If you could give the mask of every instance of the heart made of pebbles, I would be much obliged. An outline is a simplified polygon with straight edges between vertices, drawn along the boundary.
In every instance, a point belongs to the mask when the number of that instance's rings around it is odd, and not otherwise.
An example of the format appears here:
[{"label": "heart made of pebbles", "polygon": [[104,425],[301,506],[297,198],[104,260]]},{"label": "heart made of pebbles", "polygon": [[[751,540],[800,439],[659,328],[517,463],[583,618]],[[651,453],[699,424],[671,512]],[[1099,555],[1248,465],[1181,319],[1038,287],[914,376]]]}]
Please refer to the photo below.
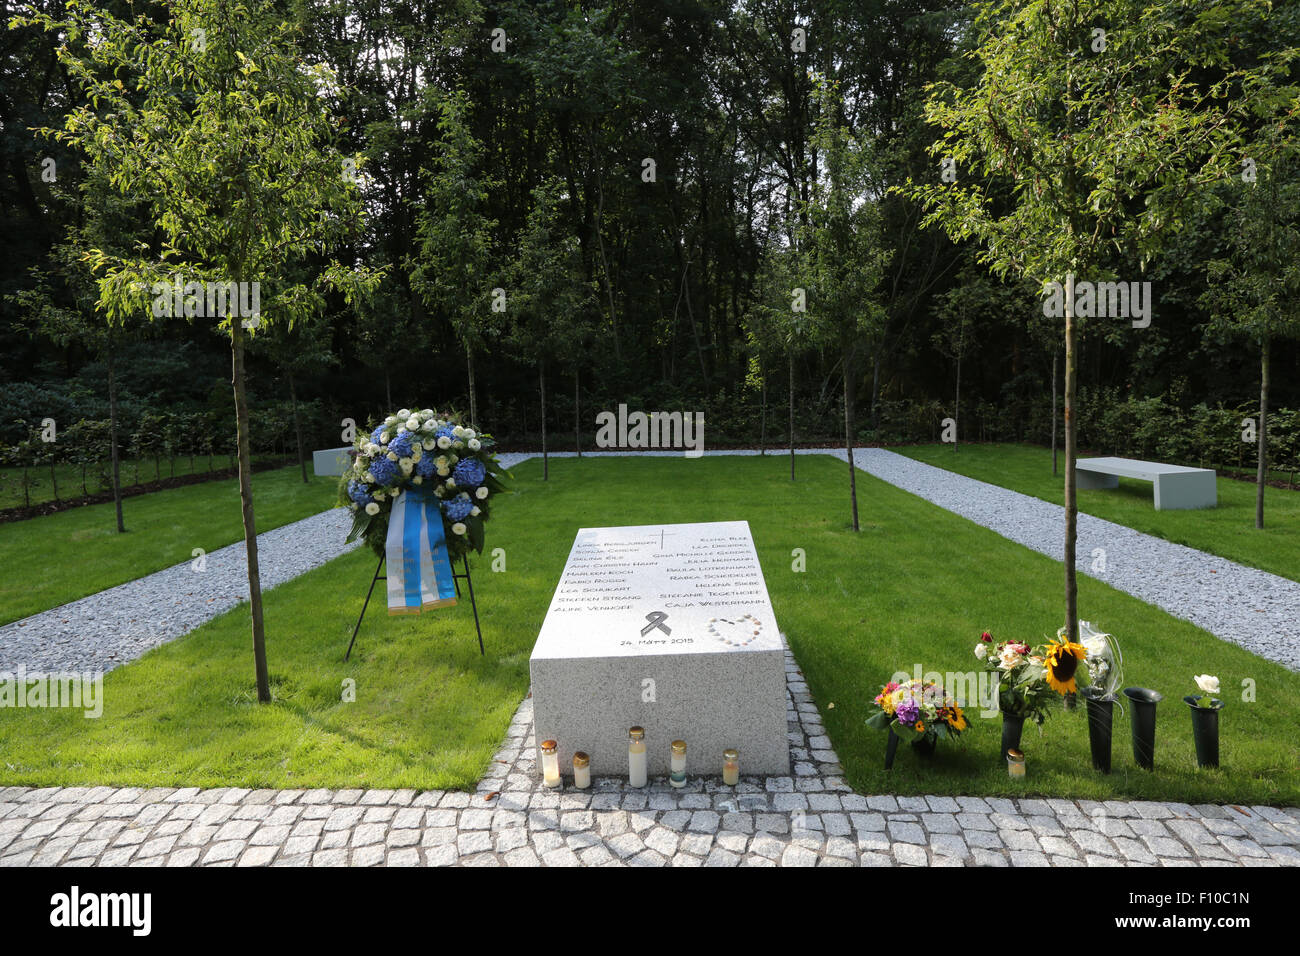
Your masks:
[{"label": "heart made of pebbles", "polygon": [[746,614],[733,621],[715,617],[710,619],[707,625],[707,629],[710,634],[729,646],[739,647],[748,645],[759,635],[762,629],[762,623],[751,614]]}]

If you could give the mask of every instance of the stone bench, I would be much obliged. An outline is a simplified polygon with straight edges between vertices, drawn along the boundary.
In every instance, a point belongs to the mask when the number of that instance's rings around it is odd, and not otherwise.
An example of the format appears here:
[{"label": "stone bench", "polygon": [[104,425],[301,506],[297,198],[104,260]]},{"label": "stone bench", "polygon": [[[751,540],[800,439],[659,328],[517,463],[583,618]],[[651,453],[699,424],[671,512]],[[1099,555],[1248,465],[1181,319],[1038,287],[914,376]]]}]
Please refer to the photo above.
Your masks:
[{"label": "stone bench", "polygon": [[1154,489],[1154,505],[1156,510],[1177,510],[1211,508],[1217,505],[1216,474],[1214,470],[1173,465],[1116,457],[1102,457],[1076,460],[1076,487],[1080,489],[1117,488],[1119,476],[1152,482]]},{"label": "stone bench", "polygon": [[339,448],[316,450],[313,454],[313,465],[314,473],[318,476],[342,476],[351,465],[351,453],[353,449],[349,446]]}]

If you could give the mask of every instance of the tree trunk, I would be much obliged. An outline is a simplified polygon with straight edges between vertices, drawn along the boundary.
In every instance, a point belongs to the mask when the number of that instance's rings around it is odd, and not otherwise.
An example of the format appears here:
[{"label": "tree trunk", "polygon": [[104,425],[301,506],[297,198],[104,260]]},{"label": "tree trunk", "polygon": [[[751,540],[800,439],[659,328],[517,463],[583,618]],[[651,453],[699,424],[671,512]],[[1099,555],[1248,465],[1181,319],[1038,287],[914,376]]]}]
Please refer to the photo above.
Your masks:
[{"label": "tree trunk", "polygon": [[575,448],[577,457],[581,459],[582,453],[580,439],[580,372],[575,368],[574,377],[574,414],[575,436]]},{"label": "tree trunk", "polygon": [[541,436],[543,463],[543,481],[549,480],[549,464],[547,440],[546,401],[544,361],[539,361],[539,382],[541,405]]},{"label": "tree trunk", "polygon": [[860,531],[858,509],[856,497],[856,469],[854,461],[851,362],[850,348],[846,348],[844,354],[844,414],[846,451],[849,470],[852,519],[852,528],[855,532]]},{"label": "tree trunk", "polygon": [[759,366],[761,394],[760,401],[761,405],[760,414],[760,455],[765,457],[766,429],[766,418],[767,404],[766,400],[767,392],[767,381],[765,372],[760,358]]},{"label": "tree trunk", "polygon": [[385,368],[385,389],[388,414],[392,414],[394,406],[392,402],[390,374],[386,366]]},{"label": "tree trunk", "polygon": [[954,418],[954,454],[958,449],[960,418],[960,396],[961,374],[961,363],[962,359],[959,347],[956,363],[956,378],[955,395]]},{"label": "tree trunk", "polygon": [[110,411],[110,450],[111,470],[117,529],[118,533],[125,533],[123,516],[120,473],[120,461],[117,438],[117,393],[115,375],[115,359],[112,345],[110,344],[107,351],[108,387]]},{"label": "tree trunk", "polygon": [[873,367],[871,413],[872,428],[876,442],[880,442],[879,433],[879,404],[881,353],[883,346],[883,336],[881,341],[875,348],[873,358]]},{"label": "tree trunk", "polygon": [[1074,278],[1072,273],[1066,276],[1065,297],[1064,442],[1065,460],[1064,494],[1066,527],[1063,558],[1065,574],[1065,632],[1068,640],[1076,641],[1078,636],[1077,584],[1076,571],[1077,527],[1075,398],[1077,387],[1077,356],[1075,346],[1076,329],[1073,304]]},{"label": "tree trunk", "polygon": [[789,411],[788,434],[790,457],[790,480],[795,482],[795,453],[794,420],[795,396],[794,380],[795,364],[792,348],[788,353],[789,367],[788,386],[789,390],[788,407]]},{"label": "tree trunk", "polygon": [[1257,529],[1264,529],[1264,501],[1267,476],[1267,421],[1270,377],[1269,373],[1270,357],[1270,339],[1265,335],[1261,347],[1261,371],[1260,416],[1258,432],[1258,453],[1255,525]]},{"label": "tree trunk", "polygon": [[54,455],[52,449],[49,466],[52,482],[52,490],[55,502],[59,502],[59,497]]},{"label": "tree trunk", "polygon": [[234,393],[237,429],[238,472],[247,563],[252,633],[258,701],[264,703],[271,702],[265,646],[257,539],[251,483],[250,423],[245,390],[244,347],[245,331],[239,318],[234,316],[231,320],[232,348],[232,384]]},{"label": "tree trunk", "polygon": [[1059,353],[1053,348],[1052,363],[1052,399],[1051,432],[1052,468],[1054,477],[1058,474],[1057,445],[1058,403],[1058,367]]},{"label": "tree trunk", "polygon": [[478,424],[477,407],[476,384],[472,351],[466,346],[468,392],[470,409],[470,424],[477,428]]},{"label": "tree trunk", "polygon": [[288,372],[288,381],[290,392],[293,421],[297,445],[297,450],[303,483],[309,483],[304,452],[299,410],[296,398],[296,387],[293,373]]}]

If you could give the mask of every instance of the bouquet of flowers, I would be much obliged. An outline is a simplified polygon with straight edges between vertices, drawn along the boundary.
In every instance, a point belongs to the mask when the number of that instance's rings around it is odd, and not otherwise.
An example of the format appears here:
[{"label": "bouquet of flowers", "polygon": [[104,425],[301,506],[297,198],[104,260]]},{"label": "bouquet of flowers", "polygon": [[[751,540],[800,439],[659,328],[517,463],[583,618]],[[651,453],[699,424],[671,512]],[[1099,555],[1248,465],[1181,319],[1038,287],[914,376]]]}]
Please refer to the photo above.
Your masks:
[{"label": "bouquet of flowers", "polygon": [[1041,726],[1057,697],[1075,693],[1077,689],[1075,677],[1078,667],[1086,658],[1086,649],[1081,645],[1058,636],[1058,640],[1034,647],[1018,641],[995,642],[986,630],[974,650],[975,657],[983,662],[986,670],[997,675],[999,707],[1003,714],[1033,721]]},{"label": "bouquet of flowers", "polygon": [[[1123,684],[1123,659],[1118,643],[1112,635],[1095,629],[1089,621],[1079,621],[1080,643],[1085,650],[1085,667],[1088,677],[1088,685],[1085,689],[1086,696],[1101,699],[1115,699],[1117,689]],[[1058,631],[1058,640],[1064,640],[1064,627]]]},{"label": "bouquet of flowers", "polygon": [[453,562],[472,550],[481,553],[484,545],[484,524],[489,516],[491,497],[506,490],[500,479],[505,473],[492,450],[496,446],[491,437],[461,423],[457,416],[441,417],[429,409],[417,410],[402,409],[386,418],[369,435],[357,438],[353,463],[340,480],[339,501],[351,509],[354,519],[348,542],[360,536],[379,556],[383,556],[392,501],[408,487],[422,487],[440,499],[448,555]]},{"label": "bouquet of flowers", "polygon": [[867,726],[880,730],[890,730],[903,739],[915,743],[921,740],[935,741],[939,739],[955,738],[969,726],[961,707],[936,683],[913,679],[902,683],[888,682],[874,699],[877,711],[866,719]]}]

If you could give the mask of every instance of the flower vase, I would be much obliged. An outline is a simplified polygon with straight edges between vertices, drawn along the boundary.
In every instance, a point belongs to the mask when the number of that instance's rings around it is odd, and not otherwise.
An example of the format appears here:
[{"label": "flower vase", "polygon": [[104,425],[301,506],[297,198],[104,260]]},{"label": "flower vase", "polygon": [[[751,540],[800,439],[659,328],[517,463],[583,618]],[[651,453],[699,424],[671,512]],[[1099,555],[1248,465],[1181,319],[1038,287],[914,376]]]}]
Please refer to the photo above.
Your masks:
[{"label": "flower vase", "polygon": [[1201,768],[1217,768],[1219,764],[1219,712],[1223,707],[1222,701],[1213,698],[1209,707],[1200,706],[1201,695],[1183,697],[1191,710],[1193,733],[1198,764]]},{"label": "flower vase", "polygon": [[936,749],[937,741],[937,737],[927,733],[910,742],[914,752],[921,756],[929,757],[933,755]]},{"label": "flower vase", "polygon": [[1107,696],[1097,688],[1088,687],[1080,691],[1085,700],[1088,719],[1090,748],[1093,768],[1108,775],[1111,770],[1113,716],[1114,698]]},{"label": "flower vase", "polygon": [[1005,759],[1008,750],[1020,750],[1025,717],[1021,716],[1016,716],[1005,712],[1001,715],[1003,719],[1001,745],[1001,758]]},{"label": "flower vase", "polygon": [[892,769],[899,742],[899,738],[891,728],[888,734],[887,746],[885,760],[885,769],[888,770]]},{"label": "flower vase", "polygon": [[1129,687],[1124,689],[1123,694],[1132,702],[1131,726],[1133,753],[1138,766],[1148,770],[1154,770],[1154,747],[1157,704],[1164,698],[1159,692],[1150,689]]}]

